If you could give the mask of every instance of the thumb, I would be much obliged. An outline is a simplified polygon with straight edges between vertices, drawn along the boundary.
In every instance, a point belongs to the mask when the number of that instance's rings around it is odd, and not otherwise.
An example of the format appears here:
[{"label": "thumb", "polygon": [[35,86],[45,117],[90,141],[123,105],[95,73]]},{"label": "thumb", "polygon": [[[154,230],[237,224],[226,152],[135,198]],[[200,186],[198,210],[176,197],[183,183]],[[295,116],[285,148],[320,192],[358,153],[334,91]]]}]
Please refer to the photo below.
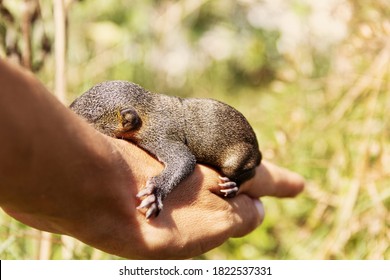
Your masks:
[{"label": "thumb", "polygon": [[240,194],[234,198],[227,200],[231,207],[230,225],[231,235],[233,237],[241,237],[248,234],[259,226],[263,222],[265,214],[263,203],[258,199],[254,199],[244,194]]}]

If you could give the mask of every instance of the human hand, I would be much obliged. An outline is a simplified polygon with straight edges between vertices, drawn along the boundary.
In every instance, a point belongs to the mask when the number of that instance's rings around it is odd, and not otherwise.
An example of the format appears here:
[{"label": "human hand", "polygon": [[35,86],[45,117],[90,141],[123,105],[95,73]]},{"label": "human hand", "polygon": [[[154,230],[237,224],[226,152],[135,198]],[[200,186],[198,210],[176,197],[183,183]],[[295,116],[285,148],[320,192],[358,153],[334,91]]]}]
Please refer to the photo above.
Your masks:
[{"label": "human hand", "polygon": [[[272,196],[280,198],[293,197],[300,193],[304,187],[304,180],[300,175],[265,161],[257,168],[255,177],[244,183],[241,187],[238,196],[226,200],[219,192],[219,174],[215,170],[203,165],[198,165],[193,174],[175,189],[164,201],[164,209],[157,218],[148,222],[141,216],[140,223],[143,233],[144,243],[149,245],[152,250],[148,258],[187,258],[199,255],[213,249],[232,237],[241,237],[249,233],[262,223],[265,214],[263,205],[258,198],[264,196]],[[155,256],[153,250],[159,251]]]},{"label": "human hand", "polygon": [[[299,193],[303,187],[303,179],[296,174],[264,161],[257,169],[256,176],[242,185],[239,196],[227,200],[217,195],[218,173],[209,167],[198,165],[193,173],[168,196],[164,203],[164,209],[157,218],[148,221],[135,207],[138,203],[135,198],[136,193],[143,187],[148,177],[158,174],[162,169],[162,165],[142,150],[122,140],[108,138],[114,145],[121,156],[126,167],[131,175],[127,176],[127,183],[117,183],[113,179],[110,188],[97,185],[94,191],[83,197],[79,196],[69,198],[63,197],[63,201],[69,199],[68,205],[73,211],[66,210],[68,215],[64,216],[64,209],[55,209],[56,202],[50,207],[51,217],[4,209],[12,216],[24,223],[40,229],[70,235],[92,246],[112,254],[127,258],[146,259],[173,259],[194,257],[220,245],[231,237],[244,236],[260,225],[264,217],[264,207],[257,198],[261,196],[291,197]],[[111,199],[116,191],[115,200]]]}]

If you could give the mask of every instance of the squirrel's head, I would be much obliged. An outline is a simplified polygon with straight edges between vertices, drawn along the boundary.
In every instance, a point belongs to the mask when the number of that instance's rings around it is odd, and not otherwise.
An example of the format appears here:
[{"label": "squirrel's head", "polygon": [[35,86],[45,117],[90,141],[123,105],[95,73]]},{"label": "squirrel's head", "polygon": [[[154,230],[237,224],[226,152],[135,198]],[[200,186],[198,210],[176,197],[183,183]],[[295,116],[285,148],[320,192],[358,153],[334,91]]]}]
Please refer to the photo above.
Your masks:
[{"label": "squirrel's head", "polygon": [[107,135],[115,137],[120,137],[123,133],[139,127],[141,124],[141,120],[133,106],[137,101],[144,90],[140,87],[132,83],[123,81],[108,81],[96,85],[87,91],[74,101],[70,106],[73,111],[85,119],[101,132]]}]

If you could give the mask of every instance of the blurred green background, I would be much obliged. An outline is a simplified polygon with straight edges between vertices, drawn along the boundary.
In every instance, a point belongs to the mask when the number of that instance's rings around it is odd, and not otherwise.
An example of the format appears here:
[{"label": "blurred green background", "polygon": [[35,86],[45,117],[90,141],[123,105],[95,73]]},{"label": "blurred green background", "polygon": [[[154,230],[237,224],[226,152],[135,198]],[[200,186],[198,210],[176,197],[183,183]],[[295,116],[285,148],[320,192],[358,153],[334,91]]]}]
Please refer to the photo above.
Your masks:
[{"label": "blurred green background", "polygon": [[[390,2],[386,0],[369,1],[325,0],[312,1],[308,0],[194,0],[72,1],[64,1],[67,16],[66,57],[66,105],[94,84],[104,80],[121,79],[133,81],[152,91],[182,96],[209,97],[221,100],[239,109],[254,127],[265,159],[298,172],[308,180],[305,191],[295,199],[263,198],[267,214],[263,225],[246,237],[231,240],[198,258],[203,259],[390,259],[390,79]],[[54,55],[55,20],[52,0],[2,0],[0,6],[0,56],[24,63],[26,40],[31,41],[29,66],[49,89],[54,91],[57,60]],[[23,225],[0,212],[0,259],[118,259],[70,238],[45,234]],[[38,4],[39,11],[26,18],[26,8],[33,3]],[[30,30],[22,24],[29,21]]]}]

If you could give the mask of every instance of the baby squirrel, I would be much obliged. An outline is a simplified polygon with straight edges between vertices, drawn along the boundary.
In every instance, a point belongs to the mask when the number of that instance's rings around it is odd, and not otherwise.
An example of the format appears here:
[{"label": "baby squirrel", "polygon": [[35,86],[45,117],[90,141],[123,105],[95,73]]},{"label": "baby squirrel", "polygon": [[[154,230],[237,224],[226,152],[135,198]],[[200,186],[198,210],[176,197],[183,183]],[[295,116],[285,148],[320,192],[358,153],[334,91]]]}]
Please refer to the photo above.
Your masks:
[{"label": "baby squirrel", "polygon": [[98,130],[106,135],[131,141],[156,157],[166,167],[159,175],[149,178],[145,186],[137,195],[142,201],[137,208],[143,210],[147,219],[158,215],[163,206],[163,201],[176,186],[194,170],[196,162],[207,164],[222,172],[220,191],[227,197],[233,197],[237,192],[240,184],[252,177],[255,173],[255,167],[259,165],[262,157],[254,131],[242,114],[228,105],[212,99],[196,98],[179,98],[150,92],[138,85],[125,81],[107,81],[94,86],[79,97],[70,105],[71,109],[90,123]]}]

